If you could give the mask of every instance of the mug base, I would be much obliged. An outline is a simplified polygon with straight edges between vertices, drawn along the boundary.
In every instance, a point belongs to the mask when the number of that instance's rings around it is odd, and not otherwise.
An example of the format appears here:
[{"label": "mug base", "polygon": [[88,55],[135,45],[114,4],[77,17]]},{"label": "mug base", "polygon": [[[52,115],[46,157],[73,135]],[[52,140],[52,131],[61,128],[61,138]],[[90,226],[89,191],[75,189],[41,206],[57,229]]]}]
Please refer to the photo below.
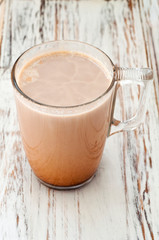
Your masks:
[{"label": "mug base", "polygon": [[91,182],[91,181],[95,176],[95,174],[92,176],[87,180],[79,184],[70,186],[60,186],[54,185],[47,183],[36,176],[36,178],[37,178],[39,182],[48,187],[56,190],[72,190],[77,189],[82,187],[90,182]]}]

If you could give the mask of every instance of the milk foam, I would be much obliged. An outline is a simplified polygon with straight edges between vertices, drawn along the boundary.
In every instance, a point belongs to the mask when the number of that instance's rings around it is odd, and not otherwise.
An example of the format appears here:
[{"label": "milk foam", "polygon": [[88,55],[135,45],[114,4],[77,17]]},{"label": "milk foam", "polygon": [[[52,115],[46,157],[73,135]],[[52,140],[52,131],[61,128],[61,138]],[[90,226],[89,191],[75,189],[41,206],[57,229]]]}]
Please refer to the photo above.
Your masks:
[{"label": "milk foam", "polygon": [[66,52],[60,52],[56,53],[52,53],[38,57],[33,59],[24,66],[21,71],[18,78],[18,84],[22,91],[31,98],[41,103],[49,105],[58,106],[70,106],[82,104],[89,102],[97,98],[101,95],[106,91],[110,84],[110,77],[108,72],[95,60],[83,54],[78,53]]}]

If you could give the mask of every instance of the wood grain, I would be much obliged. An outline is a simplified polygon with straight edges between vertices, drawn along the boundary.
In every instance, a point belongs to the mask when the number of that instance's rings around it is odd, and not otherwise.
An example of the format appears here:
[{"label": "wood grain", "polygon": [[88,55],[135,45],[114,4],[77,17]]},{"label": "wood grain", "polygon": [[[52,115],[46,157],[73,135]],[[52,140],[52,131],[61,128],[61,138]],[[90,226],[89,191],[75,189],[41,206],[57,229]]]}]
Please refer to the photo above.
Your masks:
[{"label": "wood grain", "polygon": [[[2,0],[0,6],[0,128],[0,240],[34,239],[97,240],[107,239],[112,240],[131,240],[138,239],[142,240],[159,239],[159,209],[158,205],[159,199],[159,163],[158,159],[159,153],[159,43],[159,1],[143,0],[93,1],[85,0],[81,1],[15,0]],[[60,192],[49,189],[38,182],[31,170],[24,153],[21,141],[10,78],[11,67],[17,57],[28,48],[35,44],[55,39],[75,39],[93,44],[107,53],[117,65],[131,67],[140,67],[151,66],[154,71],[154,81],[150,90],[150,97],[147,107],[147,112],[143,124],[134,131],[121,133],[108,138],[101,163],[95,178],[90,184],[78,190],[66,192]],[[133,115],[138,104],[140,89],[130,87],[126,89],[122,89],[118,92],[117,105],[115,112],[116,118],[125,119]]]}]

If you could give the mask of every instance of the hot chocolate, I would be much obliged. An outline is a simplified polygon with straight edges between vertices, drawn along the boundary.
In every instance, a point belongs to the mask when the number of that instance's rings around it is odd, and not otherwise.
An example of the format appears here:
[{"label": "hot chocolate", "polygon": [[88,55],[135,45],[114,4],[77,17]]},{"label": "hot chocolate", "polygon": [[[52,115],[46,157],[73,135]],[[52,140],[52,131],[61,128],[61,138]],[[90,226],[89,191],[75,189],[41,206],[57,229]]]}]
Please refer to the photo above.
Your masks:
[{"label": "hot chocolate", "polygon": [[47,183],[59,186],[67,186],[76,185],[87,180],[95,173],[101,158],[110,122],[110,118],[112,95],[111,93],[100,103],[96,105],[88,104],[87,109],[74,112],[74,106],[83,104],[93,101],[103,94],[109,87],[111,79],[106,69],[95,59],[83,54],[75,52],[51,52],[34,58],[24,65],[17,78],[18,85],[22,92],[35,101],[44,105],[49,105],[51,109],[53,106],[59,107],[72,107],[72,111],[68,114],[58,114],[58,111],[54,113],[47,111],[42,111],[38,108],[33,107],[31,103],[28,105],[20,98],[16,98],[20,126],[22,138],[27,157],[32,168],[37,177]]}]

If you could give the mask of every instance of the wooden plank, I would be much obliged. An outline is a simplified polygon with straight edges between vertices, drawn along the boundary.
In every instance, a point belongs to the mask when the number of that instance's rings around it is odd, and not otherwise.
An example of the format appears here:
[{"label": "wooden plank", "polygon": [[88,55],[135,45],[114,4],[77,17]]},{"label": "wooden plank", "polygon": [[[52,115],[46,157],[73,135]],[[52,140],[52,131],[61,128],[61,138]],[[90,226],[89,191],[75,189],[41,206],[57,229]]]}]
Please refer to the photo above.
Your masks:
[{"label": "wooden plank", "polygon": [[[150,66],[152,66],[154,73],[154,81],[153,88],[151,94],[151,100],[153,97],[153,103],[150,105],[154,107],[151,108],[149,114],[147,114],[148,126],[148,134],[150,143],[149,146],[150,152],[149,163],[153,169],[158,169],[158,156],[159,152],[158,147],[159,140],[158,142],[159,122],[159,97],[158,80],[159,82],[158,69],[159,63],[157,57],[156,57],[159,50],[158,48],[158,44],[155,43],[159,41],[159,36],[157,31],[159,24],[158,19],[158,15],[159,3],[156,1],[152,2],[150,1],[144,2],[139,0],[139,5],[141,20],[143,27],[145,38],[145,43],[147,50],[150,62]],[[157,173],[154,177],[154,172],[149,172],[151,174],[147,173],[147,179],[145,188],[147,200],[148,205],[144,208],[148,211],[144,211],[147,226],[150,234],[150,239],[154,239],[158,238],[158,225],[156,220],[159,213],[158,208],[157,209],[153,206],[159,201],[159,197],[155,195],[155,191],[158,189],[154,187],[159,180]],[[156,129],[151,125],[155,123],[156,125]],[[150,215],[147,213],[151,211],[153,213]],[[145,201],[145,195],[144,198]]]},{"label": "wooden plank", "polygon": [[[4,68],[8,68],[10,63],[11,54],[11,47],[10,43],[11,39],[11,30],[10,32],[11,24],[11,19],[9,13],[10,6],[9,2],[11,1],[5,0],[7,1],[3,1],[1,5],[4,4],[5,6],[5,11],[3,7],[3,16],[2,14],[3,22],[3,29],[1,38],[1,46],[0,63],[0,67]],[[3,39],[2,37],[3,35]]]},{"label": "wooden plank", "polygon": [[1,54],[1,46],[3,34],[3,29],[4,19],[5,5],[4,1],[0,1],[0,56]]},{"label": "wooden plank", "polygon": [[[159,211],[158,207],[159,197],[159,179],[158,146],[159,142],[158,101],[158,41],[159,37],[157,29],[159,24],[158,13],[158,0],[152,1],[96,1],[45,1],[7,0],[1,3],[0,27],[1,53],[0,85],[2,92],[0,98],[0,175],[1,179],[0,186],[0,239],[82,239],[109,239],[113,240],[140,239],[159,239],[159,227],[158,223]],[[151,89],[151,97],[147,109],[148,109],[144,123],[138,129],[131,132],[118,134],[108,138],[101,163],[95,178],[89,185],[78,190],[67,192],[60,192],[48,189],[38,182],[33,174],[25,157],[21,142],[12,89],[10,82],[10,69],[16,58],[25,50],[35,44],[54,39],[75,39],[93,44],[107,53],[113,60],[115,64],[132,67],[151,66],[155,69],[154,85]],[[127,90],[120,90],[117,102],[116,117],[124,119],[132,115],[138,102],[137,88],[131,88]],[[125,101],[127,97],[131,102]]]}]

